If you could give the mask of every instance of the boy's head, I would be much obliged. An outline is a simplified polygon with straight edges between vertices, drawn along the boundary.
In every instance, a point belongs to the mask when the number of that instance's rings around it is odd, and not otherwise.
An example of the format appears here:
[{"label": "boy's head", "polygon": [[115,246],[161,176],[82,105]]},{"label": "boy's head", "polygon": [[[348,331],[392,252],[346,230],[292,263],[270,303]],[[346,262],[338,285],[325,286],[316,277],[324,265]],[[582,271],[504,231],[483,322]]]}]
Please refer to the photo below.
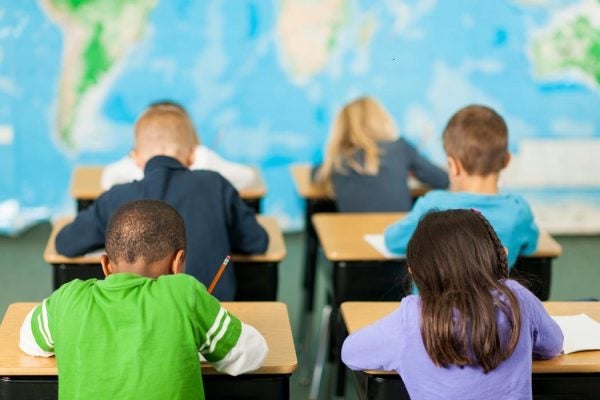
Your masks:
[{"label": "boy's head", "polygon": [[193,163],[194,149],[198,142],[194,126],[190,118],[184,109],[175,103],[162,102],[153,104],[141,115],[135,125],[135,147],[131,154],[137,165],[143,168],[148,160],[155,156],[161,155],[173,157],[188,167]]},{"label": "boy's head", "polygon": [[186,246],[185,226],[182,218],[174,208],[163,202],[155,200],[139,200],[127,203],[116,211],[109,222],[106,231],[105,238],[106,255],[102,256],[101,263],[106,276],[113,273],[130,272],[149,277],[156,277],[166,274],[183,272]]},{"label": "boy's head", "polygon": [[478,105],[471,105],[461,109],[450,118],[443,133],[443,140],[444,148],[448,156],[451,169],[453,163],[462,169],[467,175],[483,177],[499,173],[502,169],[506,167],[510,159],[508,151],[508,129],[502,117],[489,107]]}]

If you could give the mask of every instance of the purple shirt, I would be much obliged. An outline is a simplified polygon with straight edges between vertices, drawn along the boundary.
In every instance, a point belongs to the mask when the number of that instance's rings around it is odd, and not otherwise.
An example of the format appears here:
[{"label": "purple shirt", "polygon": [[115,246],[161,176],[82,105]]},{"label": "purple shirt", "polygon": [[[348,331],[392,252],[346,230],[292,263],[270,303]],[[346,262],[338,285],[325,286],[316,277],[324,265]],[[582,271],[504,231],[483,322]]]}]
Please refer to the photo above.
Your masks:
[{"label": "purple shirt", "polygon": [[[518,343],[510,357],[503,362],[495,369],[485,374],[481,368],[468,366],[463,368],[454,365],[444,368],[435,366],[426,351],[421,337],[420,326],[420,317],[421,301],[419,296],[412,295],[404,298],[399,308],[384,318],[352,334],[345,340],[342,350],[342,360],[352,370],[380,370],[395,371],[400,374],[412,400],[429,399],[532,399],[531,381],[532,358],[551,358],[562,352],[563,336],[559,327],[546,312],[541,302],[530,292],[515,281],[507,280],[506,284],[513,291],[519,302],[521,313],[521,330]],[[499,317],[500,329],[506,331],[507,322],[502,313],[498,313]]]}]

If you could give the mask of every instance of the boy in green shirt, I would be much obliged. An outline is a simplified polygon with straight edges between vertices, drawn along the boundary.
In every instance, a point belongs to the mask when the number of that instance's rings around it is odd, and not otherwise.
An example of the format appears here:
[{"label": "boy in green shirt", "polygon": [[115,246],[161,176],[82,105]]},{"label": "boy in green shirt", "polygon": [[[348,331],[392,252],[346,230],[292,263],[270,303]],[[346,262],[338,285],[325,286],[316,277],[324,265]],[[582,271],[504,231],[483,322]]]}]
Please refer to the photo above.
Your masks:
[{"label": "boy in green shirt", "polygon": [[59,377],[59,398],[64,399],[107,399],[111,398],[176,399],[204,399],[198,352],[218,370],[233,375],[257,369],[262,363],[268,351],[265,340],[256,329],[240,321],[221,307],[218,301],[207,293],[206,288],[193,277],[183,274],[186,243],[184,222],[175,209],[163,202],[152,200],[140,200],[125,204],[111,218],[106,231],[106,254],[100,259],[106,280],[76,280],[64,285],[28,314],[21,328],[20,348],[28,354],[48,357],[56,354]]}]

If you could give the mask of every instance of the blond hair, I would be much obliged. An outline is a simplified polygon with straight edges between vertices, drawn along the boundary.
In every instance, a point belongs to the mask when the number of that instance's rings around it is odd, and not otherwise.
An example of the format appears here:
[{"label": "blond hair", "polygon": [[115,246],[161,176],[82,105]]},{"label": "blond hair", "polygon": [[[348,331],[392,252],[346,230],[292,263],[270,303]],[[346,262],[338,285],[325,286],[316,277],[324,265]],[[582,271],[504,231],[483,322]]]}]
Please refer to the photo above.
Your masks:
[{"label": "blond hair", "polygon": [[135,125],[135,151],[142,155],[148,159],[157,155],[164,155],[173,157],[180,160],[188,156],[192,152],[198,141],[193,123],[186,112],[181,108],[170,105],[161,105],[152,106],[142,114]]},{"label": "blond hair", "polygon": [[[316,176],[316,183],[325,189],[328,194],[333,195],[332,173],[344,173],[346,165],[358,173],[364,175],[378,175],[381,151],[377,143],[383,141],[393,141],[397,136],[397,129],[392,119],[383,106],[371,97],[361,97],[349,103],[340,111],[335,120],[331,131],[324,161]],[[364,161],[363,165],[356,161],[355,156],[358,151],[364,151]]]}]

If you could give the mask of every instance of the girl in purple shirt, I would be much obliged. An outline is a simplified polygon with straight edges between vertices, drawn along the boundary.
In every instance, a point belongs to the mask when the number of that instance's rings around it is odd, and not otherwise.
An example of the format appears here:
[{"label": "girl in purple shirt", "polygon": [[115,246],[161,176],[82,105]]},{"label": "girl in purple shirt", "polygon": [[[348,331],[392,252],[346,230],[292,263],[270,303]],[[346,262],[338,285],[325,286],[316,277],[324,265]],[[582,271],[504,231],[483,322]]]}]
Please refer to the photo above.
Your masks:
[{"label": "girl in purple shirt", "polygon": [[551,358],[561,353],[563,342],[562,332],[535,296],[517,282],[508,279],[508,266],[506,253],[491,225],[479,212],[470,210],[429,211],[418,225],[407,247],[407,262],[412,278],[420,290],[420,294],[404,298],[399,308],[391,314],[349,336],[343,344],[342,361],[353,370],[373,369],[395,371],[400,374],[412,400],[425,399],[532,399],[531,380],[532,358]]}]

